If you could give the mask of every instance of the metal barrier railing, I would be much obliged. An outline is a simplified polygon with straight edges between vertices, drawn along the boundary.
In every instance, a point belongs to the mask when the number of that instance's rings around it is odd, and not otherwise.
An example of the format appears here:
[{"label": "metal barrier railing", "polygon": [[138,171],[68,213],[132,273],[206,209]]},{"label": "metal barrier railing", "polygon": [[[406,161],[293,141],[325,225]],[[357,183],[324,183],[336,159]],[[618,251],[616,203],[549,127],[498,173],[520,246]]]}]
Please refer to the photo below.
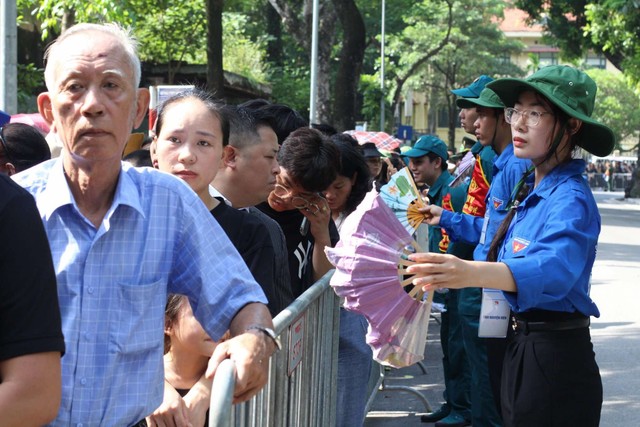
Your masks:
[{"label": "metal barrier railing", "polygon": [[607,181],[603,174],[599,173],[587,173],[587,177],[589,184],[592,189],[602,189],[607,190],[610,188],[614,191],[623,191],[629,184],[632,179],[632,173],[614,173],[612,177],[609,178],[611,182]]},{"label": "metal barrier railing", "polygon": [[217,369],[216,375],[212,383],[212,390],[216,391],[216,398],[211,399],[209,411],[209,418],[208,427],[230,427],[231,415],[231,408],[235,384],[236,370],[234,362],[230,359],[226,359],[221,362]]},{"label": "metal barrier railing", "polygon": [[228,394],[232,396],[235,372],[227,369],[217,373],[211,395],[211,408],[216,407],[216,418],[210,426],[223,427],[229,426],[244,427],[331,426],[335,424],[337,391],[337,365],[339,322],[339,300],[329,284],[333,269],[323,277],[274,318],[274,329],[282,342],[282,350],[273,355],[270,361],[269,379],[264,389],[249,401],[232,407]]}]

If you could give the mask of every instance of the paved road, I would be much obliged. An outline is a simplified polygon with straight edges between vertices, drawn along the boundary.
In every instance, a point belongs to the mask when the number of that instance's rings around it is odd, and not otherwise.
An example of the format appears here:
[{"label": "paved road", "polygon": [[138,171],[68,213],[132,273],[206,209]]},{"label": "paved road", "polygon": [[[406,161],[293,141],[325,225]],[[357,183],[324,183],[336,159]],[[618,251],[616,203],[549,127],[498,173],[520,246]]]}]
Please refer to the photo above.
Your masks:
[{"label": "paved road", "polygon": [[640,426],[640,247],[640,204],[628,204],[620,201],[621,194],[614,197],[609,193],[595,193],[602,219],[603,226],[599,240],[598,253],[592,276],[592,297],[599,307],[601,314],[600,318],[593,320],[591,331],[597,359],[601,372],[604,388],[604,399],[601,426]]},{"label": "paved road", "polygon": [[[596,357],[600,367],[604,386],[604,400],[601,423],[601,427],[626,426],[640,426],[640,201],[622,201],[622,193],[595,192],[603,223],[592,280],[592,296],[601,311],[600,319],[592,319],[592,334]],[[426,375],[416,366],[398,370],[387,371],[385,384],[390,385],[410,386],[417,390],[436,408],[439,404],[443,387],[442,381],[441,354],[437,324],[431,321],[424,362],[427,371]],[[419,397],[405,391],[384,390],[377,392],[364,427],[390,427],[431,426],[420,422],[420,414],[427,410]]]}]

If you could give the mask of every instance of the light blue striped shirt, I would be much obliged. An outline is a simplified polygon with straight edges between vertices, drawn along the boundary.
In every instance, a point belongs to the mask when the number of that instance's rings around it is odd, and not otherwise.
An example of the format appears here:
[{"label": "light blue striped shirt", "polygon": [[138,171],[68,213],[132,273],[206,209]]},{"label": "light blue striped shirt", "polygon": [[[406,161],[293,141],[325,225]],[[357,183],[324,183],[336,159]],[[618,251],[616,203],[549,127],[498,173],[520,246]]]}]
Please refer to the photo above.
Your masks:
[{"label": "light blue striped shirt", "polygon": [[136,168],[123,164],[112,205],[98,230],[80,213],[66,181],[60,159],[54,159],[13,177],[35,197],[50,243],[57,277],[64,336],[67,350],[62,360],[62,402],[58,417],[52,426],[121,426],[132,424],[154,411],[163,400],[163,343],[164,311],[167,293],[181,293],[189,297],[196,316],[214,340],[220,338],[239,309],[249,302],[266,302],[265,296],[226,235],[194,192],[179,179],[149,168]]}]

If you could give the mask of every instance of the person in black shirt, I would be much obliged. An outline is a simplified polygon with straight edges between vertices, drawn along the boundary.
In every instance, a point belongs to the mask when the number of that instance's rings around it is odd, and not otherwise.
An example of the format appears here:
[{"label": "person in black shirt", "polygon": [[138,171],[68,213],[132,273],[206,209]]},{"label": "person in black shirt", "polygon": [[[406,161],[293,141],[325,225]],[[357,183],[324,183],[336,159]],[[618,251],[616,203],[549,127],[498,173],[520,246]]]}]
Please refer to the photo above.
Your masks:
[{"label": "person in black shirt", "polygon": [[9,425],[41,425],[52,421],[57,414],[61,397],[61,367],[60,358],[65,349],[62,331],[54,267],[46,235],[33,197],[6,176],[0,174],[0,236],[5,244],[0,245],[0,419]]},{"label": "person in black shirt", "polygon": [[337,149],[325,135],[315,129],[307,128],[300,128],[291,133],[282,144],[277,156],[281,171],[276,177],[275,187],[268,197],[268,201],[256,207],[280,224],[286,239],[291,283],[295,298],[301,294],[316,281],[332,268],[324,252],[325,246],[334,246],[339,239],[338,231],[331,217],[331,212],[326,201],[321,193],[327,189],[336,178],[340,165],[340,155]]}]

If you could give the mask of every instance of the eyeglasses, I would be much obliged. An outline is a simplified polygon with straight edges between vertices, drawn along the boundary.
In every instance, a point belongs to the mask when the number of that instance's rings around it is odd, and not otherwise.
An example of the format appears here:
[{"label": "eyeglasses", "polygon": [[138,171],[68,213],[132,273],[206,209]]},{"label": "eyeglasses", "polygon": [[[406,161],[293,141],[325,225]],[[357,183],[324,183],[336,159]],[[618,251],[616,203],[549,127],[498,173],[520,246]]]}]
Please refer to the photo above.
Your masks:
[{"label": "eyeglasses", "polygon": [[[312,202],[306,198],[301,196],[294,196],[291,190],[280,184],[275,183],[274,193],[276,196],[284,199],[291,198],[291,202],[294,207],[299,210],[306,210],[310,211],[314,215],[319,212],[320,208],[317,204]],[[321,198],[322,197],[318,192],[311,197]]]},{"label": "eyeglasses", "polygon": [[4,156],[8,159],[10,163],[16,164],[12,156],[5,139],[3,135],[4,127],[0,126],[0,144],[2,145],[3,153],[4,151]]},{"label": "eyeglasses", "polygon": [[505,121],[510,124],[514,124],[518,122],[523,117],[526,125],[534,127],[539,124],[542,116],[546,114],[554,115],[552,113],[546,112],[541,112],[533,110],[523,110],[521,111],[514,108],[505,108]]}]

